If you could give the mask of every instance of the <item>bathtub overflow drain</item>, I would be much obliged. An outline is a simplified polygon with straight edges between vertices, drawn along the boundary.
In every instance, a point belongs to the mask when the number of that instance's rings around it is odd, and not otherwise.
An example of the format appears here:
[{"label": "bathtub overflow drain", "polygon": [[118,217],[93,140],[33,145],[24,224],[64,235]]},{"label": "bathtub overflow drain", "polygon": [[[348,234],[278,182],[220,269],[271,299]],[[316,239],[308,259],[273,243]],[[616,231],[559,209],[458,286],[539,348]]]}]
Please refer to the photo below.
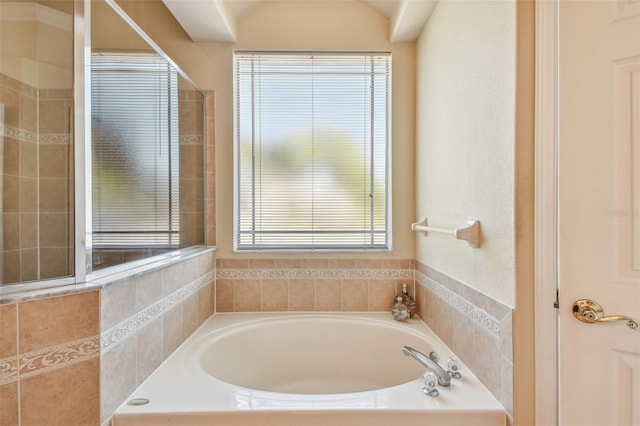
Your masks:
[{"label": "bathtub overflow drain", "polygon": [[149,399],[145,398],[136,398],[132,399],[127,402],[127,405],[134,406],[139,406],[148,404],[150,401]]}]

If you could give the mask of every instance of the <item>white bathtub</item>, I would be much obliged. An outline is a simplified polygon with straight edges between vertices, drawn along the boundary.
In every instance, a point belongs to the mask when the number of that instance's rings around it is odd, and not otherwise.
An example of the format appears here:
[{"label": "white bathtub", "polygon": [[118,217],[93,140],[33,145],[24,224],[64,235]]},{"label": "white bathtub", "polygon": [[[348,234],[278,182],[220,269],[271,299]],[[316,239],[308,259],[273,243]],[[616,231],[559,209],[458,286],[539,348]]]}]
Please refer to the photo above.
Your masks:
[{"label": "white bathtub", "polygon": [[257,425],[289,426],[347,425],[390,426],[413,421],[426,425],[505,425],[506,417],[501,405],[463,365],[463,379],[453,380],[450,388],[439,387],[440,396],[433,398],[423,394],[421,376],[425,370],[418,362],[402,353],[405,344],[428,354],[433,349],[443,361],[453,354],[422,321],[415,319],[402,324],[394,321],[390,314],[287,313],[283,314],[216,314],[199,329],[136,390],[131,398],[149,398],[150,404],[138,406],[122,405],[113,416],[114,426],[178,425],[183,426],[218,425],[226,426]]}]

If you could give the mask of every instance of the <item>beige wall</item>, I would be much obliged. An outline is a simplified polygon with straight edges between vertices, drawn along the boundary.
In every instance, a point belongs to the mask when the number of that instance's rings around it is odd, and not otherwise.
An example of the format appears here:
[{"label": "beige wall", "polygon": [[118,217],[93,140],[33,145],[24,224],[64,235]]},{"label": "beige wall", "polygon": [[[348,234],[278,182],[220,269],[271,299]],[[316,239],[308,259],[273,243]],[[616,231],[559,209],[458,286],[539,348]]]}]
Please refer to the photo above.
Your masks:
[{"label": "beige wall", "polygon": [[427,24],[417,44],[417,59],[416,208],[418,217],[427,216],[430,225],[448,228],[462,227],[469,219],[478,219],[481,223],[483,238],[480,249],[474,249],[446,235],[432,233],[427,237],[418,235],[416,260],[461,282],[509,306],[515,305],[515,265],[514,244],[515,234],[514,203],[515,101],[516,1],[470,2],[440,2]]},{"label": "beige wall", "polygon": [[[262,257],[277,258],[305,257],[305,254],[236,254],[232,252],[233,160],[233,136],[232,97],[233,83],[232,57],[234,49],[327,50],[392,51],[393,79],[392,129],[393,253],[352,254],[356,257],[410,259],[414,257],[415,236],[409,228],[414,218],[414,164],[415,45],[411,43],[393,45],[389,43],[389,20],[360,2],[346,1],[319,2],[313,1],[270,1],[252,10],[237,23],[238,43],[192,43],[163,5],[152,2],[119,2],[125,10],[187,73],[202,90],[215,90],[216,174],[216,242],[218,258]],[[331,258],[337,255],[328,253],[313,256]]]}]

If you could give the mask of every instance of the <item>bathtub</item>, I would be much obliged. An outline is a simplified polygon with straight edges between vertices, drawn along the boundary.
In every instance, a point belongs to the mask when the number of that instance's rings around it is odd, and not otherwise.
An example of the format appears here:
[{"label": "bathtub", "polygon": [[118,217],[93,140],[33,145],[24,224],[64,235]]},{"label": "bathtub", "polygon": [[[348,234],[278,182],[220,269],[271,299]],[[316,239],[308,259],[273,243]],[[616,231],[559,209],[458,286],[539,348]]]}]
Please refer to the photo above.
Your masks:
[{"label": "bathtub", "polygon": [[505,425],[506,417],[503,407],[463,364],[461,380],[453,380],[449,388],[439,387],[440,395],[434,398],[423,394],[422,375],[426,369],[414,359],[403,355],[402,349],[406,344],[427,354],[434,350],[442,361],[454,355],[421,320],[415,319],[399,324],[387,313],[322,313],[242,314],[234,313],[213,315],[132,394],[129,400],[149,402],[143,405],[121,405],[112,417],[114,426],[177,425],[182,426],[221,425],[225,426],[270,425],[338,426],[344,425],[388,426],[408,422],[427,425]]}]

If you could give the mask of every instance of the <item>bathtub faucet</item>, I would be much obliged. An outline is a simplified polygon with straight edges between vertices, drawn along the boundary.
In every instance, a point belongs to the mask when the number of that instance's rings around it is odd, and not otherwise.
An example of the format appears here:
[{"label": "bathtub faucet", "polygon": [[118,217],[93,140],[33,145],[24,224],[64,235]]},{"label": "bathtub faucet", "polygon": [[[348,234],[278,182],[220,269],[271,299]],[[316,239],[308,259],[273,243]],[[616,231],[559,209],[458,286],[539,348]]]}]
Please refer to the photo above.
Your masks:
[{"label": "bathtub faucet", "polygon": [[451,379],[449,374],[439,364],[423,353],[417,350],[407,346],[403,346],[403,352],[405,356],[411,356],[419,362],[429,370],[436,374],[438,383],[440,386],[449,387]]}]

